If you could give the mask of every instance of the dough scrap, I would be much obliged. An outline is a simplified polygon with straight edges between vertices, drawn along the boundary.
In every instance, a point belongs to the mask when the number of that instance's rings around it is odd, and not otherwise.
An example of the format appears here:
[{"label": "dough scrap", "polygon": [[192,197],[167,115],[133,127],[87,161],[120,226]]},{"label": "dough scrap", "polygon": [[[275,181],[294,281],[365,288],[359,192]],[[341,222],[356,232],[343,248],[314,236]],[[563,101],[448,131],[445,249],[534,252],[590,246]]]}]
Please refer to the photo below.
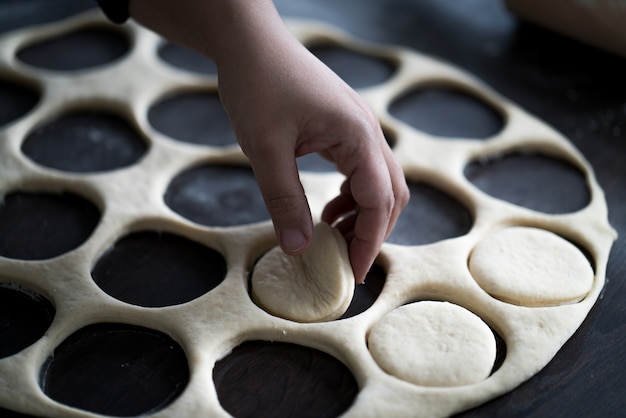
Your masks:
[{"label": "dough scrap", "polygon": [[272,314],[298,322],[318,322],[336,319],[348,309],[354,292],[355,282],[349,260],[347,246],[345,240],[338,230],[323,222],[315,225],[313,240],[310,246],[304,254],[296,256],[286,255],[279,247],[275,247],[259,260],[254,269],[252,277],[252,294],[255,302]]},{"label": "dough scrap", "polygon": [[524,306],[551,306],[577,302],[584,298],[591,288],[594,280],[594,272],[589,262],[581,251],[568,241],[551,232],[541,229],[525,227],[513,227],[500,230],[489,235],[477,244],[470,257],[469,267],[473,276],[480,286],[493,296],[503,301]]},{"label": "dough scrap", "polygon": [[369,348],[374,358],[381,368],[394,376],[417,385],[443,387],[466,385],[482,381],[488,377],[494,365],[496,354],[496,345],[494,336],[489,327],[477,316],[466,309],[448,302],[423,301],[402,306],[385,315],[373,328],[368,339]]}]

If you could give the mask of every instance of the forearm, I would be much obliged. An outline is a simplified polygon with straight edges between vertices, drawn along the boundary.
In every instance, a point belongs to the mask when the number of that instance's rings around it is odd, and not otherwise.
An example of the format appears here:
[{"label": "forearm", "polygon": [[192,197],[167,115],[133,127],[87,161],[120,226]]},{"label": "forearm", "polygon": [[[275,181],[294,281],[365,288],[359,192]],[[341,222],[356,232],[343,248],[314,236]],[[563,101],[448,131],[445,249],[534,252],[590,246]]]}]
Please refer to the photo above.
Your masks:
[{"label": "forearm", "polygon": [[283,23],[271,0],[182,0],[174,2],[170,0],[131,0],[129,7],[130,15],[140,23],[174,42],[194,50],[215,60],[218,64],[233,57],[251,53],[250,48],[263,50],[289,36]]}]

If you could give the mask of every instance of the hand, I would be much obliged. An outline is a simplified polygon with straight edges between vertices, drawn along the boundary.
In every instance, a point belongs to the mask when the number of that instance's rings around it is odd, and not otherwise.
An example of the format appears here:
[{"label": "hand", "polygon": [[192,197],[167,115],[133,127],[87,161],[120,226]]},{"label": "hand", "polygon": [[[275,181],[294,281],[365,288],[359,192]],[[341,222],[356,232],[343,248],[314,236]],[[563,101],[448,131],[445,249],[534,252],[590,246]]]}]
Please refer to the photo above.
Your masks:
[{"label": "hand", "polygon": [[[407,205],[409,194],[403,173],[386,142],[376,116],[361,97],[295,39],[282,22],[272,3],[268,0],[217,2],[225,7],[207,14],[194,8],[213,3],[185,0],[169,13],[187,14],[188,19],[162,19],[154,24],[154,11],[151,16],[154,28],[165,28],[166,35],[213,58],[217,64],[220,98],[230,118],[242,149],[249,159],[274,224],[275,231],[281,247],[287,254],[295,255],[306,251],[311,239],[313,228],[310,210],[297,171],[296,158],[316,151],[335,163],[346,178],[338,197],[328,203],[322,215],[323,220],[338,227],[347,240],[351,265],[357,282],[363,281],[383,242],[390,233],[401,211]],[[183,28],[172,27],[176,21],[186,22]],[[211,16],[210,22],[202,21]]]},{"label": "hand", "polygon": [[336,164],[339,171],[347,177],[338,196],[327,205],[321,219],[331,224],[336,222],[348,242],[350,260],[357,283],[363,281],[383,242],[392,230],[400,212],[408,201],[409,194],[403,174],[386,142],[376,117],[371,110],[353,90],[294,39],[284,33],[279,39],[271,43],[271,47],[247,52],[241,60],[232,59],[218,65],[220,94],[223,104],[229,115],[244,153],[248,156],[274,224],[276,234],[282,248],[286,253],[294,255],[306,250],[312,235],[312,223],[308,204],[300,183],[295,158],[313,152],[318,152]]}]

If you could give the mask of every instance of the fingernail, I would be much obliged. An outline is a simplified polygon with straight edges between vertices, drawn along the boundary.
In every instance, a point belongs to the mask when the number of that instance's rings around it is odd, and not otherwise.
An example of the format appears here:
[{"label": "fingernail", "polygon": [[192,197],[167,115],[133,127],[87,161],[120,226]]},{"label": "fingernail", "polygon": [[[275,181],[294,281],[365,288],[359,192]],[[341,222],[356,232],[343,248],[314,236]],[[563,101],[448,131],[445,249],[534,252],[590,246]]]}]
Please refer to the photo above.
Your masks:
[{"label": "fingernail", "polygon": [[300,230],[294,229],[287,230],[283,230],[280,235],[281,241],[281,245],[284,251],[288,253],[296,253],[303,249],[306,246],[307,242],[305,235]]}]

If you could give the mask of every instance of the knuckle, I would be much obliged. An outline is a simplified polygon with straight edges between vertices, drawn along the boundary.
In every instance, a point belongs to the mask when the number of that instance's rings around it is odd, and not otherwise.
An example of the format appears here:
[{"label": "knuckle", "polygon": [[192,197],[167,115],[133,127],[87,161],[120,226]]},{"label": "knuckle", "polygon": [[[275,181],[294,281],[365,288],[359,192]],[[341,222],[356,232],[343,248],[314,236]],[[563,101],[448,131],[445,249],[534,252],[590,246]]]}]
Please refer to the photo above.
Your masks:
[{"label": "knuckle", "polygon": [[401,187],[399,195],[396,195],[396,199],[398,202],[400,207],[402,208],[406,207],[410,199],[410,194],[407,186],[403,184],[403,187]]},{"label": "knuckle", "polygon": [[249,137],[243,135],[238,137],[238,141],[241,149],[245,155],[249,157],[253,156],[257,156],[263,153],[265,149],[259,141]]},{"label": "knuckle", "polygon": [[265,199],[266,206],[271,214],[275,215],[279,215],[292,212],[301,209],[306,203],[306,199],[304,196],[296,195],[289,195],[287,196],[279,196]]},{"label": "knuckle", "polygon": [[388,219],[389,218],[390,218],[394,210],[397,201],[393,193],[391,193],[389,199],[387,199],[387,203],[385,206],[385,213]]}]

